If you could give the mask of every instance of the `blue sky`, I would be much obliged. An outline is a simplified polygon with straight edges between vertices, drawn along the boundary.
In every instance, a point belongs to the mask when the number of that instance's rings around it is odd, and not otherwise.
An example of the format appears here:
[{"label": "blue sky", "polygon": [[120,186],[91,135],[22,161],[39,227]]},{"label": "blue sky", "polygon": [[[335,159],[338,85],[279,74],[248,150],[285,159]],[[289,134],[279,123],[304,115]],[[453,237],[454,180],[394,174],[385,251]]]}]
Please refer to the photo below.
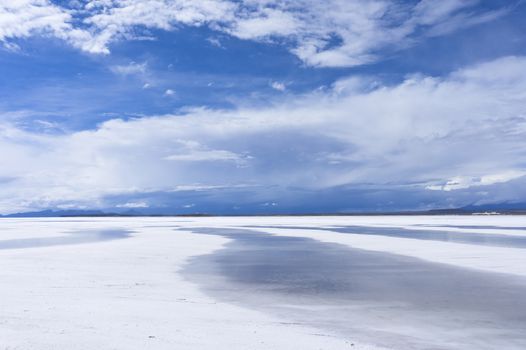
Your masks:
[{"label": "blue sky", "polygon": [[74,1],[18,0],[0,6],[0,213],[47,209],[135,209],[153,213],[261,213],[420,210],[479,204],[526,201],[526,5],[525,1],[446,0],[442,1],[340,0],[321,1],[229,0],[104,0]]}]

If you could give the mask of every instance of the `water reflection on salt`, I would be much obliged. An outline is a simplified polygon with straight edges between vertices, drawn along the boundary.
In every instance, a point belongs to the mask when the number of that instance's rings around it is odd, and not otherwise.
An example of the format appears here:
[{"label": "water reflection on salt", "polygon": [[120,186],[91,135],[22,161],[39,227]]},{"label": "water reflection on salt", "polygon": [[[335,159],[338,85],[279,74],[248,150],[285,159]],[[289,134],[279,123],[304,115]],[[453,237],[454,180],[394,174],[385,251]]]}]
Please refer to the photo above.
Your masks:
[{"label": "water reflection on salt", "polygon": [[382,236],[400,238],[437,241],[458,243],[499,247],[526,248],[526,235],[522,236],[518,236],[502,234],[487,234],[470,232],[466,232],[417,229],[406,229],[398,227],[382,227],[360,226],[344,226],[322,227],[292,226],[245,226],[249,227],[265,229],[265,227],[272,228],[300,229],[311,230],[326,230],[341,233],[364,235]]},{"label": "water reflection on salt", "polygon": [[72,245],[88,243],[107,241],[122,239],[130,237],[131,231],[120,229],[103,229],[101,230],[85,230],[68,232],[68,234],[63,236],[55,236],[51,237],[14,239],[6,240],[0,240],[0,250],[9,249],[17,249],[34,248],[55,246],[68,245]]},{"label": "water reflection on salt", "polygon": [[409,349],[526,349],[526,281],[509,276],[480,272],[427,262],[415,258],[349,248],[336,244],[324,243],[306,238],[276,236],[251,230],[202,228],[193,231],[202,234],[220,235],[232,239],[221,251],[192,259],[183,272],[188,279],[201,285],[204,291],[218,299],[274,314],[283,320],[315,326],[356,339],[391,347]]}]

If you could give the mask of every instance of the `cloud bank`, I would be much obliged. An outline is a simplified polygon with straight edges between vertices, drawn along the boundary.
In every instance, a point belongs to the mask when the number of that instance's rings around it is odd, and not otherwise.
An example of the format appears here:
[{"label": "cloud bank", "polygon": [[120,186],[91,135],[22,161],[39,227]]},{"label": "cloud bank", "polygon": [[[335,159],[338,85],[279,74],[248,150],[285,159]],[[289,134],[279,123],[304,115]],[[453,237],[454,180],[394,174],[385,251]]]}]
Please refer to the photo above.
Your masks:
[{"label": "cloud bank", "polygon": [[[264,189],[266,195],[292,188],[316,191],[348,186],[358,189],[389,187],[393,189],[438,192],[467,191],[473,196],[465,198],[491,198],[492,192],[483,193],[494,185],[523,180],[526,170],[526,84],[526,57],[507,57],[461,69],[442,78],[414,75],[395,85],[388,85],[371,77],[352,77],[338,81],[329,89],[301,95],[288,95],[268,107],[241,106],[232,110],[197,108],[178,115],[155,116],[132,120],[111,119],[94,129],[53,135],[28,131],[11,122],[0,123],[0,184],[0,212],[8,212],[48,207],[105,206],[107,197],[159,192],[200,191],[221,188],[247,188],[255,195]],[[510,201],[526,194],[516,191],[499,191]]]},{"label": "cloud bank", "polygon": [[72,1],[67,8],[47,0],[20,0],[0,3],[0,40],[7,48],[17,48],[16,39],[39,35],[59,38],[84,51],[95,54],[109,54],[112,41],[152,38],[150,29],[172,31],[181,26],[207,27],[240,39],[282,44],[309,66],[344,67],[361,65],[377,60],[381,51],[397,49],[409,46],[425,37],[444,35],[463,28],[492,20],[505,13],[508,9],[480,10],[476,8],[478,1],[447,0],[439,2],[424,0],[408,5],[392,0],[302,0],[296,1],[256,0],[93,0],[82,3]]}]

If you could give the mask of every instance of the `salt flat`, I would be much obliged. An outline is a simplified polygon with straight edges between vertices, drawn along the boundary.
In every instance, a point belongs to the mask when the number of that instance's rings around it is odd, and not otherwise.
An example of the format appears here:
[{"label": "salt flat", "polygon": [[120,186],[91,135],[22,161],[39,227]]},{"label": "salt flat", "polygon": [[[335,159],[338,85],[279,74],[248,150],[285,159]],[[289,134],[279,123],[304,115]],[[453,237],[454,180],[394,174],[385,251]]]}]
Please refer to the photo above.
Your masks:
[{"label": "salt flat", "polygon": [[355,217],[82,218],[0,219],[0,311],[0,349],[291,349],[447,349],[525,349],[526,342],[526,218],[521,216],[413,216]]}]

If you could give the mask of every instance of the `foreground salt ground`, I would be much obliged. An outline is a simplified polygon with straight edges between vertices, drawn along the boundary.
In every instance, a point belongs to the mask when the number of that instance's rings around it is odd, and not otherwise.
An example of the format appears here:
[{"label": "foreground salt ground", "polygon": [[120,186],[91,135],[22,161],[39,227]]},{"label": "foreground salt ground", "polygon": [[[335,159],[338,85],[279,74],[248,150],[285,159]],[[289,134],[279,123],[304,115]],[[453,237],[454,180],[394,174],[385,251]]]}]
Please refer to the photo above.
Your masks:
[{"label": "foreground salt ground", "polygon": [[[518,307],[526,305],[521,293],[526,277],[526,219],[522,217],[317,217],[215,218],[79,218],[57,219],[0,219],[0,349],[175,349],[291,349],[399,348],[404,349],[491,349],[496,348],[525,349],[526,341],[520,330],[526,317]],[[479,301],[486,297],[497,309],[482,307],[483,314],[474,306],[453,316],[471,323],[459,328],[459,324],[447,326],[449,314],[458,312],[443,305],[464,308],[454,286],[431,299],[443,312],[428,314],[424,297],[414,309],[406,297],[398,295],[395,305],[387,293],[370,294],[386,285],[363,290],[369,282],[376,283],[377,257],[384,259],[392,255],[404,266],[408,261],[422,271],[422,266],[446,279],[453,275],[474,282],[466,287],[477,286],[477,290],[469,291]],[[364,264],[363,256],[374,259],[374,269],[345,281],[346,272]],[[318,287],[320,276],[312,273],[318,264],[337,272]],[[492,295],[484,295],[484,284],[500,299],[492,302]],[[409,274],[403,282],[423,281]],[[488,312],[494,312],[496,319],[488,321]],[[343,270],[338,270],[342,258],[346,261]],[[496,288],[493,282],[507,288]],[[327,263],[336,254],[332,265]]]}]

